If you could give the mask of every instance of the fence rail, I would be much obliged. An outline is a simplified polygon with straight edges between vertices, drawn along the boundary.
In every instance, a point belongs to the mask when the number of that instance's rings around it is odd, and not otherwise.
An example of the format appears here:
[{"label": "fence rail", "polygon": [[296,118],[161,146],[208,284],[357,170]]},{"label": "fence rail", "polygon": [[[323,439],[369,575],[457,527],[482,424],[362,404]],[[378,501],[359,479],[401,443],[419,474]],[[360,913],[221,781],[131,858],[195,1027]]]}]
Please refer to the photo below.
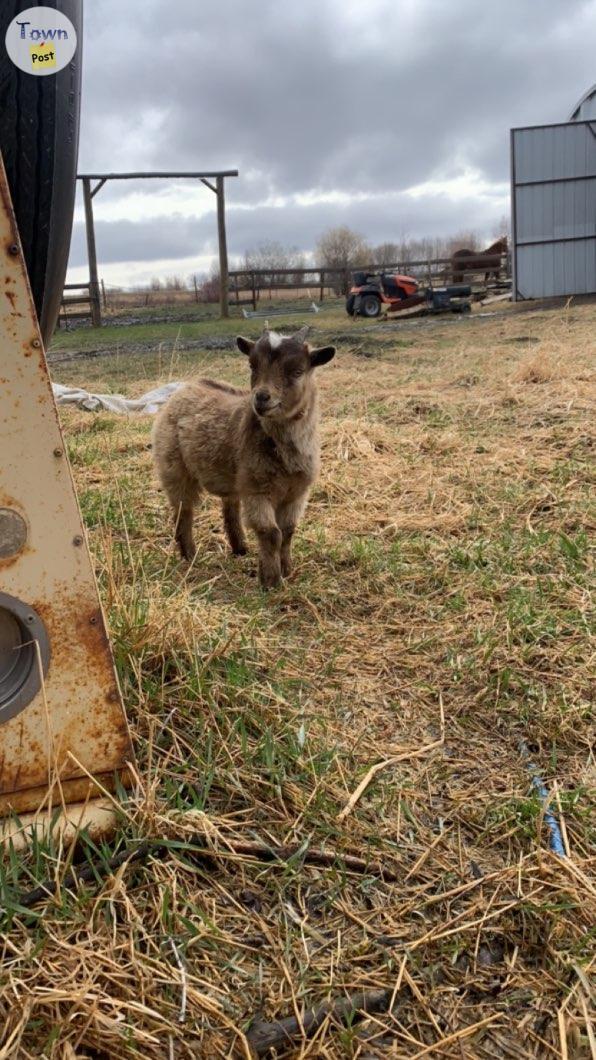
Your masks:
[{"label": "fence rail", "polygon": [[[485,290],[484,276],[487,271],[498,271],[502,288],[502,280],[510,277],[510,259],[508,254],[483,255],[480,251],[471,255],[469,260],[451,256],[387,263],[383,265],[365,265],[347,270],[327,267],[238,269],[230,270],[228,288],[232,305],[240,308],[250,306],[257,311],[259,299],[265,294],[308,291],[312,301],[318,296],[321,303],[328,297],[335,298],[348,290],[352,283],[352,272],[357,271],[376,273],[387,271],[411,275],[423,285],[436,286],[451,282],[470,282],[477,292]],[[119,307],[120,288],[111,293],[105,289],[102,280],[96,286],[90,282],[65,284],[58,325],[68,327],[69,320],[90,319],[93,324],[100,319],[100,297],[104,309],[154,304],[171,305],[180,302],[199,302],[199,289],[195,281],[194,288],[168,291],[168,289],[122,292],[122,302]],[[134,301],[134,294],[138,294],[138,301]]]},{"label": "fence rail", "polygon": [[471,281],[473,277],[484,277],[487,272],[497,272],[501,278],[510,278],[510,260],[508,254],[492,254],[483,256],[481,252],[473,252],[469,259],[452,256],[354,267],[346,270],[328,267],[294,268],[269,268],[229,270],[229,292],[237,306],[252,304],[255,310],[262,292],[309,289],[318,290],[320,301],[324,301],[325,293],[332,292],[336,296],[346,292],[351,285],[353,272],[358,271],[374,273],[390,271],[412,276],[431,285],[449,283],[457,276],[457,282]]},{"label": "fence rail", "polygon": [[[99,310],[99,290],[95,294],[91,282],[64,285],[58,322],[59,327],[63,325],[67,328],[69,320],[82,319],[88,319],[94,324]],[[82,294],[66,295],[67,291],[87,292]],[[73,306],[86,306],[86,309],[72,309]]]}]

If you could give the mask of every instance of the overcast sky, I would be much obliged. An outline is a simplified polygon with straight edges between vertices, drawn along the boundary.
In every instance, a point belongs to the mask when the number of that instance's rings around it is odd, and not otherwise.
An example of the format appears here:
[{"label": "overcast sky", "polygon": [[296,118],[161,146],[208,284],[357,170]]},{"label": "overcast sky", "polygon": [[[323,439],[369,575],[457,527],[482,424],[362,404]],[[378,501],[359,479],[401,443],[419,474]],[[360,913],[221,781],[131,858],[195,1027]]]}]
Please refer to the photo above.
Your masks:
[{"label": "overcast sky", "polygon": [[[229,252],[232,259],[264,240],[277,240],[309,253],[326,227],[347,223],[373,243],[474,229],[489,236],[509,207],[509,129],[513,126],[565,121],[577,100],[596,79],[596,0],[501,0],[485,5],[462,0],[201,0],[89,0],[85,6],[83,90],[79,171],[238,168],[240,176],[227,182]],[[191,183],[146,181],[141,183],[109,183],[94,200],[100,275],[108,282],[129,285],[174,273],[185,276],[208,268],[217,248],[213,194]],[[70,279],[87,278],[82,207],[78,202],[71,254]]]}]

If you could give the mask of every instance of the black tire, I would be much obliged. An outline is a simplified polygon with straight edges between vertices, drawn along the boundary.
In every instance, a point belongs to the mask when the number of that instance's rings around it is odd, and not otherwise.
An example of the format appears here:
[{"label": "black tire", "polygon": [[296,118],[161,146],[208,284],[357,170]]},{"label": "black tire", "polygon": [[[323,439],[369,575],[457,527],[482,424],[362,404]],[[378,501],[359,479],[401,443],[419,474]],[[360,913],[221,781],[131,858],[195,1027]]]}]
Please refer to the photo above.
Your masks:
[{"label": "black tire", "polygon": [[4,43],[7,27],[14,17],[35,4],[32,0],[2,0],[0,14],[0,146],[6,170],[38,318],[45,344],[51,338],[59,311],[68,261],[75,199],[78,150],[82,45],[82,0],[43,0],[44,6],[52,6],[71,20],[77,33],[77,49],[69,65],[54,76],[37,77],[20,71],[9,59]]},{"label": "black tire", "polygon": [[360,311],[363,316],[370,318],[376,317],[380,314],[381,308],[381,302],[378,296],[374,294],[364,294],[361,298],[361,302]]},{"label": "black tire", "polygon": [[355,295],[353,294],[349,294],[346,300],[346,311],[348,315],[352,316],[354,315]]}]

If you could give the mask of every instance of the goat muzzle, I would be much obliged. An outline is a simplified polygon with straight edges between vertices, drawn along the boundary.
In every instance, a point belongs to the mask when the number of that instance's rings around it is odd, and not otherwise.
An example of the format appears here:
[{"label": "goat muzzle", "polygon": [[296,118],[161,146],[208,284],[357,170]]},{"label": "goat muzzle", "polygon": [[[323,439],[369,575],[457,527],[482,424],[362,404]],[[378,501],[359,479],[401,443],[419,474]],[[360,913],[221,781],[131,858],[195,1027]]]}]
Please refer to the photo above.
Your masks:
[{"label": "goat muzzle", "polygon": [[257,390],[253,396],[253,406],[256,413],[260,416],[266,415],[278,406],[279,402],[272,401],[272,398],[270,392],[266,390]]}]

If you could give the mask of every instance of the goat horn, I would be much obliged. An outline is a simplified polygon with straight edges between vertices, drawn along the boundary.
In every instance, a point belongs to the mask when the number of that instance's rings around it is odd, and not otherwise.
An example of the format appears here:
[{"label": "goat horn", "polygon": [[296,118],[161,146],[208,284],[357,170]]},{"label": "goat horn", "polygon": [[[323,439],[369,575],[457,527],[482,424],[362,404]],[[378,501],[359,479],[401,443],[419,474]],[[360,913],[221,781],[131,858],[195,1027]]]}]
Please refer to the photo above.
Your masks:
[{"label": "goat horn", "polygon": [[310,329],[310,325],[304,325],[293,337],[295,341],[303,343],[305,342],[307,334]]}]

